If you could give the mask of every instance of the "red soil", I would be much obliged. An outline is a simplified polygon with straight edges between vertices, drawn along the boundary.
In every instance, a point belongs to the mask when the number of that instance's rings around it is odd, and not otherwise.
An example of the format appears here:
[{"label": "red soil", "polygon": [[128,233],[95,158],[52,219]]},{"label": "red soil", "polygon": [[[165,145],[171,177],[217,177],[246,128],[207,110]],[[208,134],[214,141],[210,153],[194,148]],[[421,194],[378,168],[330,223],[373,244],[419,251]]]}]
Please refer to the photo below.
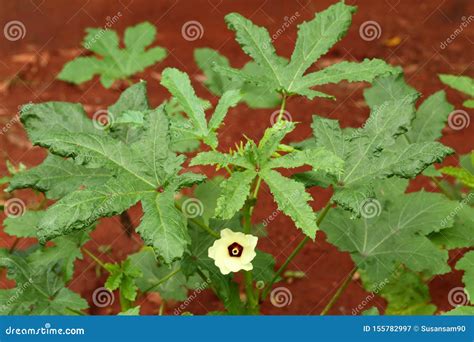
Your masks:
[{"label": "red soil", "polygon": [[[213,47],[228,57],[234,66],[242,66],[248,59],[233,38],[233,33],[226,29],[223,16],[232,11],[241,13],[275,33],[287,18],[299,12],[298,22],[312,18],[314,14],[334,2],[329,0],[265,1],[157,1],[136,0],[114,2],[104,0],[88,1],[22,1],[1,3],[0,24],[4,25],[11,20],[20,20],[27,27],[24,39],[12,42],[0,37],[0,126],[4,127],[15,115],[20,104],[57,100],[83,103],[90,115],[99,109],[105,108],[117,99],[121,90],[105,90],[96,79],[78,87],[54,79],[63,64],[78,54],[85,27],[103,27],[107,17],[122,12],[122,17],[113,28],[121,32],[126,27],[148,19],[158,27],[157,44],[168,49],[169,57],[133,79],[147,79],[151,104],[158,105],[170,95],[159,84],[160,71],[171,65],[189,73],[195,79],[200,79],[200,73],[193,59],[193,50],[198,47]],[[461,24],[461,17],[473,12],[474,3],[467,0],[449,1],[366,0],[348,2],[360,6],[347,37],[318,62],[319,66],[328,65],[343,59],[350,60],[377,57],[404,68],[407,81],[426,97],[438,90],[446,88],[438,80],[437,73],[472,74],[472,53],[473,31],[464,30],[445,50],[439,47]],[[293,299],[291,305],[278,309],[269,303],[263,305],[264,314],[318,314],[354,265],[348,254],[340,252],[325,241],[324,233],[319,233],[315,243],[307,245],[291,264],[290,269],[304,271],[307,277],[284,285],[292,291]],[[366,84],[343,84],[328,87],[327,91],[337,97],[337,101],[293,99],[286,106],[293,118],[301,123],[288,139],[299,140],[309,136],[311,117],[314,113],[341,120],[343,126],[361,126],[369,113],[363,101],[362,91]],[[251,110],[242,104],[230,112],[221,135],[221,148],[226,149],[242,138],[242,133],[258,140],[269,123],[271,110]],[[92,234],[92,240],[86,246],[96,254],[100,245],[111,245],[111,253],[99,256],[108,261],[120,260],[141,247],[140,239],[136,234],[130,239],[123,234],[117,218],[105,219]],[[46,156],[42,149],[30,145],[20,124],[12,121],[13,126],[0,137],[1,154],[0,174],[6,173],[4,159],[34,167]],[[303,236],[284,215],[279,215],[268,225],[269,237],[260,241],[260,247],[276,256],[278,265],[282,263]],[[90,299],[93,291],[104,283],[105,275],[97,276],[93,260],[87,257],[76,262],[75,277],[69,287],[90,301],[90,314],[109,314],[118,312],[118,304],[106,310],[95,308]],[[435,277],[430,284],[433,301],[442,310],[451,309],[446,298],[450,289],[461,284],[459,271],[448,275]],[[348,314],[369,294],[354,280],[332,310],[331,314]],[[446,129],[442,142],[463,154],[473,149],[474,124],[461,131]],[[200,314],[220,307],[213,293],[203,292],[189,305],[188,310]],[[263,221],[277,208],[265,187],[255,212],[255,222]],[[180,27],[189,20],[198,20],[204,28],[203,38],[191,42],[183,40]],[[289,57],[296,37],[295,24],[273,43],[281,55]],[[379,23],[382,30],[380,39],[365,42],[359,35],[359,26],[370,19]],[[139,299],[144,314],[156,314],[160,301],[155,295]],[[330,192],[312,189],[314,209],[321,208],[330,196]],[[435,192],[433,184],[421,178],[412,183],[412,190],[423,188]],[[464,96],[447,88],[449,100],[460,109]],[[216,101],[199,82],[194,81],[199,96]],[[14,239],[0,231],[0,247],[11,246]],[[135,226],[139,222],[141,208],[133,208],[130,212]],[[31,192],[25,191],[19,194],[28,203],[34,202]],[[377,298],[370,302],[381,308],[385,306],[383,299]],[[401,38],[398,45],[390,47],[386,40]],[[172,314],[175,303],[169,303],[166,313]],[[25,248],[29,242],[21,240],[17,248]],[[459,252],[452,252],[451,263],[459,257]],[[10,286],[12,282],[1,281],[0,287]],[[456,164],[456,158],[451,157],[445,163]]]}]

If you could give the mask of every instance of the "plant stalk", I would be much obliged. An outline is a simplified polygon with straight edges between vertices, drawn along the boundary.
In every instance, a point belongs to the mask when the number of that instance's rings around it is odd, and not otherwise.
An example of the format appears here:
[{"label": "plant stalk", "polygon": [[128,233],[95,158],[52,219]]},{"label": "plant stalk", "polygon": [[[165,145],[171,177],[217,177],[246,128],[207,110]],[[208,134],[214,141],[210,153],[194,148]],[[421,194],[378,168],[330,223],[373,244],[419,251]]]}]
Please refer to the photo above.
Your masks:
[{"label": "plant stalk", "polygon": [[[312,239],[306,235],[305,237],[295,248],[289,256],[278,270],[270,282],[265,288],[262,292],[261,299],[264,300],[267,296],[271,289],[273,285],[285,270],[290,263],[296,256],[300,252],[307,242]],[[332,201],[329,201],[320,214],[316,222],[318,226],[322,222],[326,216],[332,205]]]},{"label": "plant stalk", "polygon": [[[247,303],[249,308],[252,313],[257,309],[258,305],[258,298],[256,298],[255,293],[253,286],[253,275],[251,271],[245,271],[244,274],[245,286],[247,298]],[[253,206],[250,201],[247,201],[244,208],[244,218],[243,216],[244,224],[244,233],[247,234],[251,233],[251,212]]]},{"label": "plant stalk", "polygon": [[104,263],[99,259],[94,254],[84,247],[82,247],[82,249],[87,255],[93,259],[95,263],[96,263],[100,266],[105,270],[108,272],[107,268],[106,268]]},{"label": "plant stalk", "polygon": [[181,268],[177,268],[177,269],[171,272],[167,275],[159,280],[154,284],[142,292],[145,293],[149,292],[152,290],[156,287],[167,281],[175,275],[181,271]]},{"label": "plant stalk", "polygon": [[346,278],[339,288],[337,290],[327,305],[325,306],[320,315],[326,315],[333,306],[338,300],[346,289],[350,283],[354,275],[358,268],[354,266],[354,268]]},{"label": "plant stalk", "polygon": [[283,114],[285,110],[287,95],[285,94],[283,94],[282,99],[282,101],[279,114],[277,120],[278,123],[283,117]]}]

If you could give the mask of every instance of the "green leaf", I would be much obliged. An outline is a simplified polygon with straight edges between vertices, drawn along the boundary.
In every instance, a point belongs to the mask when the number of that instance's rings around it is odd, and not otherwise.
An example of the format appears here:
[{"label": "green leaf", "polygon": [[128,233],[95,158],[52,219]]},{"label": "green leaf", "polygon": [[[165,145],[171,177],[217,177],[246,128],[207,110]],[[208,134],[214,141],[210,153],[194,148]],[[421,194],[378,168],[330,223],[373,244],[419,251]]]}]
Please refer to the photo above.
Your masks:
[{"label": "green leaf", "polygon": [[474,97],[474,81],[471,77],[465,76],[459,76],[443,74],[440,74],[439,77],[442,82],[452,88],[462,92],[472,97]]},{"label": "green leaf", "polygon": [[[374,195],[373,183],[377,179],[384,179],[394,176],[405,178],[413,178],[435,162],[441,162],[443,158],[454,151],[437,142],[425,142],[407,143],[401,135],[410,134],[410,125],[415,114],[414,103],[416,99],[414,92],[404,86],[403,82],[399,81],[386,89],[399,89],[392,92],[403,98],[385,101],[381,104],[375,101],[370,103],[372,110],[369,118],[362,128],[356,129],[341,129],[337,121],[313,116],[313,129],[314,139],[302,144],[305,149],[324,148],[333,153],[344,161],[344,170],[333,179],[332,183],[335,189],[333,200],[344,208],[360,215],[360,207],[363,202]],[[325,174],[316,172],[312,178],[324,183],[329,179]],[[373,89],[382,87],[376,84]],[[378,96],[388,96],[382,94],[378,92]]]},{"label": "green leaf", "polygon": [[43,211],[32,211],[28,210],[22,215],[18,217],[6,217],[3,223],[4,227],[4,232],[10,235],[15,236],[20,238],[25,237],[36,237],[36,228],[41,218],[43,217],[44,213]]},{"label": "green leaf", "polygon": [[229,62],[227,58],[223,56],[216,50],[208,48],[198,48],[194,50],[194,59],[199,68],[203,71],[206,78],[204,83],[211,93],[218,96],[222,96],[225,91],[233,89],[238,89],[241,84],[241,82],[228,79],[228,78],[221,75],[214,70],[213,66],[216,65],[227,67],[229,66]]},{"label": "green leaf", "polygon": [[234,107],[239,101],[241,97],[239,90],[229,90],[224,93],[220,99],[214,112],[209,122],[209,130],[217,130],[222,123],[230,107]]},{"label": "green leaf", "polygon": [[109,273],[109,275],[105,284],[106,288],[111,291],[119,289],[121,298],[124,298],[129,301],[133,301],[136,299],[138,288],[135,283],[135,279],[136,279],[142,276],[141,270],[132,264],[130,260],[126,259],[126,260],[119,264],[112,264],[108,263],[104,265]]},{"label": "green leaf", "polygon": [[400,73],[393,75],[381,77],[378,78],[374,81],[373,86],[364,90],[364,97],[367,103],[371,108],[378,105],[382,105],[384,102],[389,101],[415,96],[419,93],[417,91],[406,83],[403,76],[403,74],[400,70]]},{"label": "green leaf", "polygon": [[470,100],[468,100],[464,101],[463,106],[467,108],[474,108],[474,99]]},{"label": "green leaf", "polygon": [[311,196],[305,191],[304,185],[293,180],[285,177],[276,171],[267,169],[265,169],[259,174],[268,185],[280,210],[284,213],[292,218],[298,228],[299,228],[308,236],[314,239],[318,228],[316,224],[316,216],[308,202],[312,200]]},{"label": "green leaf", "polygon": [[145,81],[141,81],[127,88],[120,96],[116,103],[108,107],[108,115],[110,127],[109,127],[111,135],[127,144],[138,141],[143,130],[143,125],[136,125],[133,120],[129,120],[131,115],[138,117],[138,121],[140,121],[146,117],[147,113],[150,109],[147,96],[146,83]]},{"label": "green leaf", "polygon": [[119,214],[126,210],[140,200],[140,196],[153,191],[150,187],[135,179],[121,175],[117,178],[113,178],[104,184],[99,186],[73,192],[67,195],[48,208],[45,215],[40,221],[38,225],[38,239],[43,243],[55,237],[67,234],[77,230],[82,230],[91,225],[97,220],[102,217],[107,217]]},{"label": "green leaf", "polygon": [[372,81],[376,76],[392,74],[398,72],[398,69],[394,68],[379,60],[366,60],[359,64],[346,62],[340,63],[321,71],[304,76],[307,69],[345,35],[351,23],[352,15],[355,11],[355,7],[340,2],[317,14],[315,18],[298,26],[298,36],[293,53],[289,62],[277,55],[267,30],[254,24],[249,20],[238,14],[232,13],[226,16],[226,21],[230,29],[236,32],[236,39],[243,49],[257,64],[253,71],[246,68],[239,70],[231,68],[227,60],[220,57],[214,68],[214,79],[216,79],[216,71],[221,77],[226,75],[230,83],[238,81],[272,91],[276,91],[288,95],[299,94],[311,99],[315,97],[332,98],[332,96],[309,88],[318,85],[339,82],[340,80],[357,81]]},{"label": "green leaf", "polygon": [[381,75],[387,75],[397,73],[399,70],[391,66],[379,59],[364,59],[361,63],[353,62],[349,62],[345,61],[331,65],[322,70],[308,74],[301,79],[296,81],[295,87],[295,91],[313,86],[334,83],[338,83],[342,81],[355,82],[363,82],[361,81],[372,82],[377,77]]},{"label": "green leaf", "polygon": [[[216,66],[227,68],[231,67],[228,60],[225,56],[220,55],[218,51],[208,48],[199,48],[194,50],[194,56],[196,63],[203,72],[206,78],[204,83],[211,93],[218,96],[222,96],[227,91],[240,89],[242,102],[246,102],[249,107],[254,108],[272,108],[278,106],[280,102],[280,96],[275,92],[268,92],[266,88],[249,83],[245,83],[241,80],[237,78],[230,79],[215,70]],[[243,67],[242,71],[249,74],[257,75],[257,77],[262,77],[263,71],[255,62],[249,62]]]},{"label": "green leaf", "polygon": [[415,118],[412,123],[412,129],[406,134],[411,143],[424,142],[429,142],[437,140],[442,137],[442,129],[444,128],[449,115],[454,110],[454,106],[447,102],[446,96],[444,91],[439,91],[427,98],[418,109],[416,113]]},{"label": "green leaf", "polygon": [[456,264],[456,269],[458,270],[465,271],[462,279],[465,286],[465,291],[469,294],[471,304],[474,304],[474,299],[471,294],[474,294],[474,251],[470,251],[463,256]]},{"label": "green leaf", "polygon": [[400,262],[412,271],[433,274],[441,274],[449,272],[450,268],[447,264],[448,256],[447,252],[441,250],[428,239],[427,235],[453,225],[454,221],[451,214],[457,205],[442,195],[435,193],[417,192],[404,195],[398,195],[386,194],[387,202],[372,202],[371,206],[373,210],[368,207],[363,208],[366,218],[351,220],[349,214],[340,209],[336,209],[329,212],[322,227],[328,237],[328,241],[334,244],[342,251],[350,252],[355,263],[364,270],[373,282],[381,282],[393,272]]},{"label": "green leaf", "polygon": [[347,5],[343,2],[339,2],[316,14],[314,19],[298,25],[298,35],[294,50],[288,68],[288,72],[291,84],[303,75],[304,71],[312,65],[315,61],[328,52],[330,48],[344,36],[349,28],[352,20],[352,14],[356,12],[356,7]]},{"label": "green leaf", "polygon": [[281,157],[272,159],[270,161],[265,167],[270,168],[296,168],[305,165],[311,165],[314,171],[323,171],[330,174],[337,175],[343,171],[343,160],[336,156],[334,153],[330,152],[324,148],[317,148],[315,149],[309,149],[302,151],[297,151],[289,153]]},{"label": "green leaf", "polygon": [[264,135],[260,141],[258,145],[259,162],[263,166],[272,155],[277,151],[278,147],[285,136],[289,133],[293,131],[296,125],[292,122],[284,120],[279,120],[270,128],[266,129]]},{"label": "green leaf", "polygon": [[125,311],[121,312],[116,315],[120,316],[139,316],[140,314],[140,306],[136,306],[136,307],[131,308]]},{"label": "green leaf", "polygon": [[0,314],[5,315],[75,315],[76,311],[80,311],[88,308],[87,302],[74,292],[65,287],[64,281],[53,272],[46,273],[36,269],[24,258],[17,256],[4,254],[0,254],[0,267],[8,267],[8,277],[16,281],[16,287],[12,289],[0,290]]},{"label": "green leaf", "polygon": [[138,287],[143,293],[150,292],[159,292],[160,296],[165,300],[172,300],[183,301],[187,299],[188,289],[192,289],[196,288],[202,290],[207,286],[200,278],[192,277],[188,280],[181,271],[180,262],[176,262],[170,265],[161,265],[157,262],[155,253],[149,248],[145,248],[140,251],[127,257],[134,266],[140,269],[142,273],[141,277],[136,279],[136,283]]},{"label": "green leaf", "polygon": [[275,83],[276,87],[281,85],[280,75],[282,66],[281,61],[276,55],[276,53],[271,41],[270,35],[266,29],[255,25],[249,20],[237,13],[231,13],[225,16],[225,20],[229,28],[230,29],[236,32],[236,40],[241,46],[244,52],[254,59],[260,67],[262,67],[264,72],[272,83]]},{"label": "green leaf", "polygon": [[57,78],[61,80],[71,82],[76,84],[80,84],[89,81],[93,79],[94,75],[100,74],[103,67],[102,62],[95,57],[78,57],[73,60],[65,64],[63,68]]},{"label": "green leaf", "polygon": [[192,122],[198,134],[202,136],[206,136],[208,131],[207,124],[203,107],[192,86],[189,78],[187,74],[174,68],[167,68],[162,73],[161,84],[168,89],[168,90],[177,100]]},{"label": "green leaf", "polygon": [[275,259],[271,254],[267,253],[257,250],[256,252],[257,254],[255,258],[252,262],[253,268],[252,272],[254,281],[259,282],[259,281],[263,283],[263,285],[269,284],[273,278],[275,274]]},{"label": "green leaf", "polygon": [[45,193],[48,198],[53,199],[58,199],[75,190],[78,190],[81,186],[88,187],[95,186],[104,183],[112,176],[110,172],[101,168],[92,168],[90,169],[82,167],[69,160],[51,154],[38,166],[18,173],[13,176],[6,191],[10,191],[27,188],[31,188]]},{"label": "green leaf", "polygon": [[430,239],[435,243],[442,246],[447,249],[454,249],[459,248],[474,247],[474,208],[470,207],[467,202],[461,202],[456,208],[454,212],[456,214],[454,225],[438,232],[430,235]]},{"label": "green leaf", "polygon": [[217,201],[216,216],[223,219],[229,219],[233,217],[235,213],[242,208],[250,192],[251,185],[257,174],[254,170],[246,170],[242,172],[235,172],[227,179],[221,183],[221,194]]},{"label": "green leaf", "polygon": [[26,129],[30,140],[35,144],[42,140],[41,139],[46,138],[51,131],[56,131],[66,133],[87,133],[99,135],[104,133],[95,127],[93,123],[87,116],[83,108],[80,104],[76,104],[63,102],[47,102],[38,104],[28,104],[21,107],[20,114],[20,118]]},{"label": "green leaf", "polygon": [[156,34],[156,28],[151,24],[146,21],[133,27],[130,27],[125,30],[124,38],[125,48],[121,49],[119,46],[119,39],[117,34],[114,30],[93,29],[89,28],[83,43],[84,47],[102,57],[79,57],[65,65],[57,78],[61,80],[79,84],[92,79],[94,75],[100,75],[103,86],[109,88],[115,80],[122,79],[126,79],[131,76],[160,61],[166,57],[166,50],[160,47],[155,47],[147,49],[153,42]]},{"label": "green leaf", "polygon": [[161,84],[168,89],[170,93],[174,96],[184,112],[188,115],[190,122],[182,122],[178,125],[175,120],[174,130],[178,132],[182,136],[194,136],[208,145],[214,148],[218,145],[217,137],[215,132],[223,121],[230,107],[235,106],[240,98],[240,94],[238,90],[230,90],[224,93],[220,100],[212,117],[210,118],[209,127],[205,117],[205,107],[202,100],[197,97],[190,81],[189,76],[185,73],[173,68],[168,68],[163,71],[162,75]]},{"label": "green leaf", "polygon": [[186,226],[186,220],[182,213],[175,207],[172,192],[167,191],[157,195],[151,194],[145,197],[142,202],[144,213],[140,224],[137,230],[142,237],[146,244],[153,247],[157,255],[161,255],[167,264],[181,257],[186,249],[186,247],[190,241]]},{"label": "green leaf", "polygon": [[378,284],[371,284],[369,279],[364,279],[364,285],[369,287],[370,291],[376,291],[376,293],[386,300],[388,304],[385,310],[385,315],[433,315],[437,309],[435,305],[431,303],[431,298],[429,288],[420,275],[416,273],[401,268],[383,282]]},{"label": "green leaf", "polygon": [[36,271],[48,272],[53,267],[57,265],[61,268],[64,281],[67,282],[72,279],[74,271],[74,264],[77,259],[82,259],[81,247],[89,240],[89,230],[59,237],[53,240],[54,244],[53,246],[43,246],[29,255],[30,264]]},{"label": "green leaf", "polygon": [[[405,135],[411,143],[422,142],[430,142],[439,139],[442,135],[442,131],[448,118],[454,107],[447,102],[446,96],[444,91],[439,91],[427,98],[418,109],[412,122],[410,131]],[[416,90],[406,84],[403,78],[403,73],[398,75],[380,78],[376,80],[371,88],[365,90],[364,96],[369,106],[373,109],[377,106],[383,105],[387,101],[404,98],[408,98],[416,95]]]},{"label": "green leaf", "polygon": [[443,315],[448,315],[461,316],[465,315],[470,316],[474,315],[474,306],[458,306],[460,307],[456,307],[456,308],[444,313]]},{"label": "green leaf", "polygon": [[379,309],[376,307],[372,307],[368,309],[363,311],[361,314],[361,315],[366,316],[376,316],[380,315]]}]

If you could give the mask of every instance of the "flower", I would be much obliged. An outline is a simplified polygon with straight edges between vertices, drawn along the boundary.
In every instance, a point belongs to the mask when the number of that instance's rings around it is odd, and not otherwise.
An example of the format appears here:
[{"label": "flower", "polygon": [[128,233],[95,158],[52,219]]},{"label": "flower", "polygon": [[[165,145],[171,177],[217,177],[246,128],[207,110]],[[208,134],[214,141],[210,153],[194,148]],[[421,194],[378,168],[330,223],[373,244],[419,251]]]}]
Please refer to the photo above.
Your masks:
[{"label": "flower", "polygon": [[257,244],[258,238],[252,235],[239,232],[234,232],[227,228],[220,231],[221,238],[215,241],[213,245],[208,250],[208,256],[213,259],[215,264],[219,269],[221,273],[225,275],[231,272],[237,272],[241,270],[245,270],[248,271],[253,269],[252,261],[256,255],[255,248]]}]

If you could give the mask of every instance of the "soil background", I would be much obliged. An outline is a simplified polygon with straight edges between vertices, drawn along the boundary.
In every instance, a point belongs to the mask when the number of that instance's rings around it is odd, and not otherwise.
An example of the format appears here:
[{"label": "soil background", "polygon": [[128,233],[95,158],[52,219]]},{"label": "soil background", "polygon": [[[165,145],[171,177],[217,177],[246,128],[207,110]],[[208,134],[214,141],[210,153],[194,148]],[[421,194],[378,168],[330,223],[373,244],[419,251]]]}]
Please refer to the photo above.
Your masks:
[{"label": "soil background", "polygon": [[[297,23],[313,18],[315,12],[322,10],[336,1],[306,0],[241,0],[237,1],[189,0],[166,1],[126,0],[114,1],[0,0],[0,28],[12,20],[22,21],[26,29],[25,36],[18,41],[10,41],[0,34],[0,127],[11,126],[6,133],[0,135],[0,176],[6,173],[6,158],[14,164],[21,162],[30,167],[39,164],[46,155],[42,149],[31,146],[22,127],[14,118],[21,104],[56,100],[82,103],[90,115],[116,101],[124,85],[116,84],[114,89],[104,90],[97,78],[80,86],[74,86],[54,79],[65,62],[84,52],[80,46],[86,27],[103,27],[108,19],[121,12],[120,20],[111,28],[122,34],[125,27],[147,20],[157,25],[158,33],[154,45],[165,46],[170,56],[132,79],[147,79],[151,105],[157,106],[170,95],[159,85],[160,73],[165,67],[173,66],[189,73],[199,96],[216,103],[216,99],[200,83],[203,78],[193,59],[193,49],[200,47],[213,47],[229,58],[233,66],[241,68],[249,59],[234,40],[234,34],[226,28],[223,15],[234,11],[245,15],[274,34],[289,17],[298,13]],[[473,75],[474,23],[467,27],[444,49],[440,46],[474,11],[474,2],[467,0],[433,0],[429,1],[387,0],[346,1],[359,7],[347,36],[316,64],[313,69],[344,60],[360,61],[365,58],[381,58],[404,69],[407,81],[426,97],[441,89],[446,89],[449,101],[459,110],[466,97],[442,85],[436,75],[441,73]],[[292,263],[289,269],[303,271],[307,276],[282,285],[290,289],[293,298],[290,305],[280,308],[265,303],[262,310],[264,314],[318,314],[353,267],[351,258],[326,242],[324,233],[319,232],[314,244],[308,244]],[[317,99],[313,101],[300,98],[290,99],[287,108],[294,120],[301,122],[288,140],[300,140],[310,135],[311,114],[317,114],[340,120],[343,126],[360,127],[370,113],[361,96],[366,83],[342,84],[325,87],[326,91],[336,96],[337,101]],[[86,246],[105,261],[116,261],[139,249],[142,243],[138,235],[127,238],[117,218],[103,220]],[[271,114],[275,109],[253,110],[242,104],[231,110],[221,134],[221,149],[226,150],[242,139],[242,134],[258,140],[269,123]],[[268,226],[269,235],[258,243],[261,248],[275,255],[279,266],[303,237],[286,216],[278,215]],[[90,302],[89,314],[113,314],[119,311],[118,302],[108,308],[95,308],[91,300],[92,292],[105,282],[105,274],[98,275],[94,262],[87,256],[76,262],[75,276],[69,287],[80,294]],[[450,289],[461,284],[461,273],[455,272],[448,275],[435,277],[429,284],[433,300],[440,310],[450,310],[447,295]],[[459,132],[446,128],[441,141],[463,155],[474,147],[474,123]],[[355,278],[330,314],[348,314],[369,295]],[[204,291],[186,309],[198,315],[219,308],[219,303],[212,293]],[[297,27],[295,23],[274,41],[278,53],[288,58],[293,50]],[[255,212],[255,222],[261,222],[277,208],[265,187]],[[199,21],[203,28],[203,37],[194,41],[184,40],[181,31],[183,24],[192,20]],[[363,40],[359,33],[360,24],[374,20],[381,28],[380,38],[371,41]],[[138,298],[143,314],[157,314],[160,304],[160,297],[153,295]],[[322,208],[330,196],[330,190],[312,189],[312,195],[318,194],[312,204],[315,209]],[[411,185],[411,190],[437,191],[434,185],[420,176]],[[14,240],[0,229],[0,247],[10,247]],[[35,198],[31,192],[21,191],[19,196],[28,204],[34,204]],[[139,222],[142,208],[134,207],[130,211],[135,227]],[[367,307],[376,306],[383,310],[385,303],[381,298],[374,298]],[[451,252],[451,265],[460,257],[462,251]],[[165,313],[172,314],[177,303],[168,303]],[[1,273],[0,287],[12,286]],[[22,240],[16,248],[26,248],[32,241]],[[458,158],[450,156],[445,163],[455,165]],[[111,246],[106,253],[103,246]]]}]

